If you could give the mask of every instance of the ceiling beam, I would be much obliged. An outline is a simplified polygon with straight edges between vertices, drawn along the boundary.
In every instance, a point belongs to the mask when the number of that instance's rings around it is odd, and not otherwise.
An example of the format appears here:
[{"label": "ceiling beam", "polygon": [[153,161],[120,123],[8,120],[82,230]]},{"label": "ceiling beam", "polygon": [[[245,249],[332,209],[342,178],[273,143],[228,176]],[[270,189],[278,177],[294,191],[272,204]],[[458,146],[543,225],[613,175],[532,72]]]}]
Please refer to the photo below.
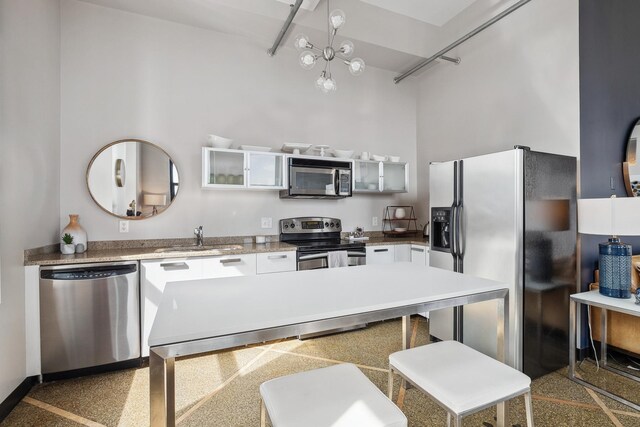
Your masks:
[{"label": "ceiling beam", "polygon": [[280,44],[291,24],[301,5],[304,0],[296,0],[295,4],[290,5],[291,10],[288,16],[275,40],[273,45],[267,52],[269,56],[274,56]]},{"label": "ceiling beam", "polygon": [[521,0],[483,24],[430,57],[394,78],[394,83],[399,83],[407,77],[413,74],[437,59],[451,60],[448,58],[444,57],[444,55],[461,44],[502,19],[532,0]]}]

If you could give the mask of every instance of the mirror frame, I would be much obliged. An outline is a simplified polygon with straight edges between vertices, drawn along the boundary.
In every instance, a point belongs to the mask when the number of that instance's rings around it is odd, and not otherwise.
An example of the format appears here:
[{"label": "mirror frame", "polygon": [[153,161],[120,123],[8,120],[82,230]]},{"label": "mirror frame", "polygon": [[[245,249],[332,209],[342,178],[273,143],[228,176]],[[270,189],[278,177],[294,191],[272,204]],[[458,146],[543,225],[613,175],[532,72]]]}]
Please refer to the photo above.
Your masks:
[{"label": "mirror frame", "polygon": [[640,128],[640,119],[637,119],[629,132],[626,142],[625,157],[623,164],[623,179],[627,195],[627,196],[632,197],[640,197],[640,195],[634,195],[633,190],[631,186],[631,182],[630,165],[632,164],[636,165],[639,159],[636,151],[638,147],[638,141],[632,142],[631,138],[636,128]]},{"label": "mirror frame", "polygon": [[86,185],[89,194],[95,205],[108,214],[120,219],[129,220],[136,220],[134,221],[149,219],[157,216],[168,210],[178,197],[180,190],[180,186],[178,186],[178,190],[173,200],[167,205],[165,209],[155,215],[143,217],[145,216],[120,216],[104,208],[101,204],[97,202],[92,193],[89,184],[89,173],[94,162],[98,156],[108,149],[117,144],[127,142],[135,142],[147,144],[157,149],[166,155],[172,163],[178,173],[178,177],[182,176],[176,163],[174,162],[172,157],[162,148],[156,144],[145,140],[134,138],[128,138],[126,139],[116,140],[102,147],[91,159],[87,168],[85,177]]}]

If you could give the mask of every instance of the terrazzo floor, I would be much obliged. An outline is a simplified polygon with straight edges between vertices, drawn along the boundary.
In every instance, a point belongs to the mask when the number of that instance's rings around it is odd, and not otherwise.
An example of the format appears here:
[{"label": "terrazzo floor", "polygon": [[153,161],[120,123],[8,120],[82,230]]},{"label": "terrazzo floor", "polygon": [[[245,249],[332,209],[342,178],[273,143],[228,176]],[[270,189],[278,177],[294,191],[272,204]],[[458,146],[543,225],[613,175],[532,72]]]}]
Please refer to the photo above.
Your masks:
[{"label": "terrazzo floor", "polygon": [[[182,359],[176,361],[176,390],[177,425],[182,426],[211,426],[222,427],[259,426],[259,384],[274,377],[344,362],[355,363],[381,390],[386,391],[388,354],[401,349],[401,322],[397,320],[373,324],[363,330],[301,341],[292,339],[229,351]],[[37,385],[0,425],[4,427],[16,426],[147,426],[149,422],[148,389],[148,368],[140,368]],[[532,386],[534,419],[536,427],[551,426],[640,426],[640,413],[570,381],[564,369],[535,380]],[[401,390],[396,380],[394,400],[408,417],[410,426],[446,426],[446,413],[416,389]],[[595,368],[589,361],[578,370],[580,376],[600,383],[636,401],[640,401],[640,384]],[[495,409],[488,409],[464,419],[464,426],[490,427],[495,425]],[[510,425],[526,426],[523,399],[510,402]],[[417,345],[425,344],[425,322],[419,316],[412,321],[412,342]]]}]

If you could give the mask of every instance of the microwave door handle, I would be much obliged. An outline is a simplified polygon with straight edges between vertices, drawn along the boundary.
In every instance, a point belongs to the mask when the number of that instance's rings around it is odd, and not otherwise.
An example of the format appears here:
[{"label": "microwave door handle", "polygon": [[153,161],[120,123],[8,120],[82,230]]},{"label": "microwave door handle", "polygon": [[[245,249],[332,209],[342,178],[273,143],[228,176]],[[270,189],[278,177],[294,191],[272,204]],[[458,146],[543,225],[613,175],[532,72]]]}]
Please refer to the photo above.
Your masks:
[{"label": "microwave door handle", "polygon": [[334,189],[334,195],[338,196],[340,193],[340,189],[339,185],[340,181],[340,175],[339,170],[335,169],[333,169]]}]

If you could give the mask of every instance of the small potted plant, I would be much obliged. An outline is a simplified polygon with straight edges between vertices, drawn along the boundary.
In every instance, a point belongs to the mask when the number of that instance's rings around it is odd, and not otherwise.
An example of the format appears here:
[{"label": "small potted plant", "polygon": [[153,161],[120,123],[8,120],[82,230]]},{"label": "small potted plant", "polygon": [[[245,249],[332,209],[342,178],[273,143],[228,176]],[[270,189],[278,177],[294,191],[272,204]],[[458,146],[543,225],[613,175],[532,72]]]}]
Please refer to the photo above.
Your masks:
[{"label": "small potted plant", "polygon": [[72,243],[74,239],[72,235],[68,233],[65,233],[62,237],[62,242],[60,245],[60,249],[63,255],[64,254],[73,254],[75,251],[75,244]]}]

